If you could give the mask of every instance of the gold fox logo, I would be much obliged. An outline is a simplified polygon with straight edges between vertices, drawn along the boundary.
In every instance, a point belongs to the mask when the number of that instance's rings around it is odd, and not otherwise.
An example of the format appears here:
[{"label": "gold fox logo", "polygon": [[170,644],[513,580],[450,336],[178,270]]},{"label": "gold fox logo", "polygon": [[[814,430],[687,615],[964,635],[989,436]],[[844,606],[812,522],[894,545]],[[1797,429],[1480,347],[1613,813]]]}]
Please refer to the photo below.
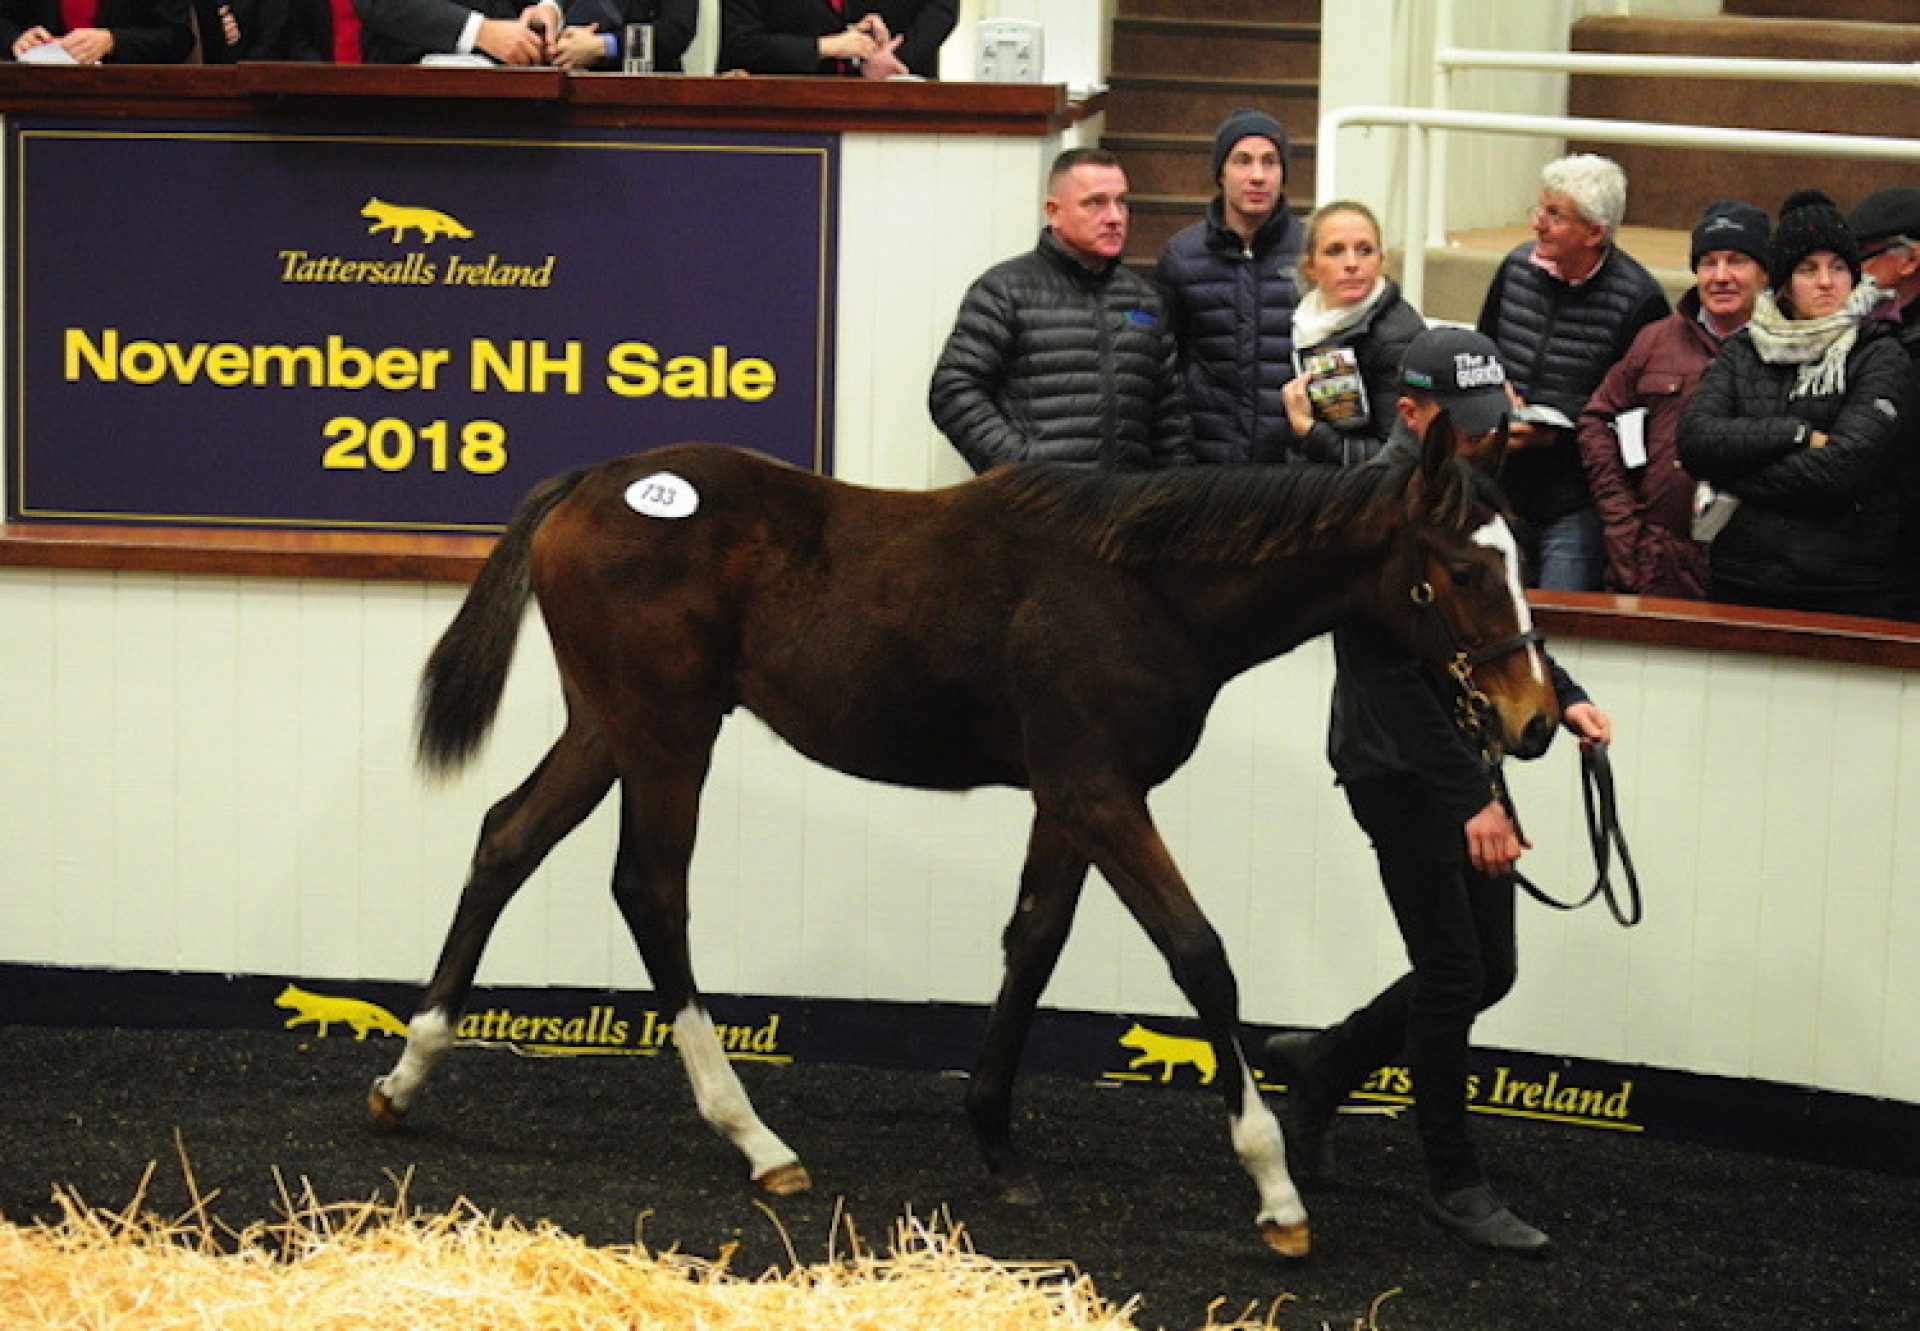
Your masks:
[{"label": "gold fox logo", "polygon": [[368,235],[378,235],[382,230],[391,232],[394,243],[399,244],[409,230],[418,231],[422,242],[429,243],[441,235],[459,239],[472,239],[473,232],[452,216],[432,209],[388,203],[376,197],[370,199],[360,212],[362,216],[371,219]]},{"label": "gold fox logo", "polygon": [[288,1030],[306,1022],[315,1025],[317,1035],[325,1038],[331,1024],[338,1022],[351,1027],[357,1040],[364,1040],[371,1030],[398,1036],[407,1036],[407,1027],[385,1008],[367,1001],[316,994],[289,983],[275,1001],[276,1006],[291,1009],[293,1014],[283,1023]]},{"label": "gold fox logo", "polygon": [[1163,1082],[1171,1081],[1176,1065],[1192,1065],[1198,1073],[1203,1084],[1209,1084],[1216,1078],[1217,1062],[1212,1045],[1205,1039],[1171,1035],[1153,1031],[1136,1023],[1118,1040],[1122,1046],[1139,1051],[1129,1064],[1129,1071],[1151,1064],[1159,1064],[1161,1068],[1159,1080]]}]

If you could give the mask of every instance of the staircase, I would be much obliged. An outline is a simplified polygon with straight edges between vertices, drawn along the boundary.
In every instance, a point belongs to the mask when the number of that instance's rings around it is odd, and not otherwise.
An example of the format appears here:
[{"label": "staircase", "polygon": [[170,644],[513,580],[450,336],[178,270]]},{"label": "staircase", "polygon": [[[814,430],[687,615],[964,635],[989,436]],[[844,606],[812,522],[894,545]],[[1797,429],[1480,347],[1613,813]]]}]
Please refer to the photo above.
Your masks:
[{"label": "staircase", "polygon": [[[1920,5],[1909,0],[1727,0],[1726,13],[1709,19],[1587,18],[1574,24],[1571,44],[1574,51],[1913,63],[1920,60]],[[1907,136],[1920,132],[1920,87],[1574,76],[1570,86],[1570,115],[1784,130]],[[1912,164],[1603,144],[1581,145],[1617,159],[1630,178],[1628,220],[1644,226],[1690,230],[1705,203],[1724,197],[1742,198],[1773,213],[1794,188],[1822,188],[1846,209],[1873,188],[1914,179]]]},{"label": "staircase", "polygon": [[1310,209],[1314,193],[1314,135],[1318,112],[1320,0],[1120,0],[1112,28],[1111,68],[1102,145],[1117,153],[1128,171],[1133,208],[1126,259],[1136,267],[1150,267],[1172,234],[1201,217],[1216,191],[1210,168],[1214,132],[1232,110],[1249,105],[1278,118],[1292,140],[1286,194],[1296,212]]}]

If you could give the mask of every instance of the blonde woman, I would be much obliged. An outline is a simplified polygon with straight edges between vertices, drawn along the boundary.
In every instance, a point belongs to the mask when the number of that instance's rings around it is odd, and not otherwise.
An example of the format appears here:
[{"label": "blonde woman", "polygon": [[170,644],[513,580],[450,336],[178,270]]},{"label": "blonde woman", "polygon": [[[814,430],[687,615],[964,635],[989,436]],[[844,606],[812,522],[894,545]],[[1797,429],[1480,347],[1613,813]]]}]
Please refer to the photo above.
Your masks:
[{"label": "blonde woman", "polygon": [[1291,459],[1348,466],[1368,460],[1382,448],[1395,420],[1402,359],[1409,343],[1427,327],[1424,319],[1385,276],[1379,221],[1364,204],[1343,200],[1322,206],[1309,217],[1299,268],[1305,295],[1293,313],[1294,376],[1284,387],[1283,398],[1293,438],[1290,448]]}]

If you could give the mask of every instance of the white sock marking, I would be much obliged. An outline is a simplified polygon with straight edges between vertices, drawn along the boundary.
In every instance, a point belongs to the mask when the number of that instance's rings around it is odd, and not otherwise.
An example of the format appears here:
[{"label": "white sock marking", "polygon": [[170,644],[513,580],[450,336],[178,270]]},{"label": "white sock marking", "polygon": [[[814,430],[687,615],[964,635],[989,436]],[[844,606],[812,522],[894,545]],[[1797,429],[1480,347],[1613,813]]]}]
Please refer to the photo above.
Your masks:
[{"label": "white sock marking", "polygon": [[416,1014],[410,1021],[404,1050],[393,1071],[375,1081],[375,1086],[400,1112],[405,1112],[417,1097],[426,1079],[455,1043],[455,1031],[447,1013],[439,1008]]},{"label": "white sock marking", "polygon": [[1278,1123],[1262,1097],[1242,1056],[1239,1060],[1243,1085],[1241,1113],[1230,1118],[1230,1140],[1242,1164],[1255,1182],[1260,1198],[1260,1210],[1255,1223],[1263,1225],[1269,1222],[1291,1227],[1305,1222],[1308,1214],[1286,1167],[1284,1140]]},{"label": "white sock marking", "polygon": [[798,1158],[757,1116],[720,1043],[708,1012],[690,1003],[675,1016],[673,1035],[702,1117],[747,1156],[753,1179],[778,1166],[797,1162]]}]

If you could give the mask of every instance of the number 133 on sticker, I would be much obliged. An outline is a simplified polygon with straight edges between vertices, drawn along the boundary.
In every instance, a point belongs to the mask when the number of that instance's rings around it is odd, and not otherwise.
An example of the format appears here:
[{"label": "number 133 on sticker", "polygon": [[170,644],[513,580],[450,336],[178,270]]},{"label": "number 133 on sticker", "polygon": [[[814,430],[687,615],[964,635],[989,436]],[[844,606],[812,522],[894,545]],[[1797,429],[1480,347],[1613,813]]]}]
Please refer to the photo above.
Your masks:
[{"label": "number 133 on sticker", "polygon": [[326,422],[322,433],[330,442],[323,454],[322,467],[331,470],[373,470],[395,472],[422,468],[435,472],[459,471],[486,476],[501,471],[508,462],[506,427],[493,420],[475,420],[460,424],[457,439],[449,422],[437,419],[419,427],[392,417],[369,421],[341,415]]}]

